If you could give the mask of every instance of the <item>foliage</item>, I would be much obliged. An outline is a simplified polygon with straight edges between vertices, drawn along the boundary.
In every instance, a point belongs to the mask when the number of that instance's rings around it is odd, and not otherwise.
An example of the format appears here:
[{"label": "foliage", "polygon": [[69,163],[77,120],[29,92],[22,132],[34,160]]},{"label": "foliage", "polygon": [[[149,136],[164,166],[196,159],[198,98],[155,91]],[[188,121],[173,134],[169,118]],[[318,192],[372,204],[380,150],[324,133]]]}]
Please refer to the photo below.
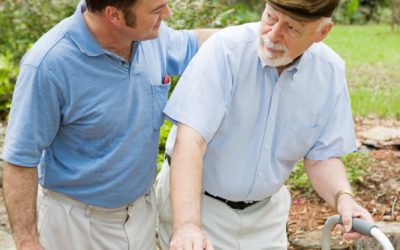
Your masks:
[{"label": "foliage", "polygon": [[9,112],[11,99],[15,81],[18,73],[18,68],[12,60],[12,54],[8,51],[2,55],[0,53],[0,120],[4,120]]},{"label": "foliage", "polygon": [[[336,23],[345,24],[352,24],[379,23],[390,23],[392,18],[391,13],[395,2],[400,0],[343,0],[339,2],[339,6],[336,10],[334,15],[334,19]],[[252,0],[228,0],[223,2],[234,3],[233,7],[237,10],[238,6],[243,6],[248,11],[258,14],[260,14],[264,7],[266,1]],[[397,19],[400,20],[400,14],[398,14]]]},{"label": "foliage", "polygon": [[0,12],[0,54],[4,54],[8,50],[13,52],[13,60],[19,61],[33,43],[43,34],[62,19],[73,13],[77,0],[73,1],[63,0],[54,1],[44,0],[21,0],[17,1],[13,0],[4,0]]},{"label": "foliage", "polygon": [[[374,162],[370,155],[359,152],[354,152],[340,158],[341,159],[346,168],[347,176],[352,186],[356,186],[357,183],[363,182],[366,169]],[[292,190],[301,190],[305,192],[312,192],[312,186],[304,170],[304,161],[299,161],[296,165],[289,178],[286,184]]]},{"label": "foliage", "polygon": [[170,121],[166,120],[166,121],[160,130],[159,149],[158,159],[157,164],[158,162],[158,170],[159,170],[161,166],[164,159],[165,150],[166,142],[168,135],[169,132],[172,126],[172,124]]},{"label": "foliage", "polygon": [[312,191],[312,186],[305,172],[304,171],[304,163],[302,160],[297,162],[294,168],[291,173],[289,178],[286,183],[287,186],[292,190],[302,190],[308,192]]},{"label": "foliage", "polygon": [[239,0],[238,2],[247,5],[250,10],[255,11],[257,12],[261,10],[262,11],[265,6],[265,1],[255,0]]},{"label": "foliage", "polygon": [[231,18],[231,24],[236,24],[234,25],[250,22],[255,22],[260,20],[264,8],[257,8],[253,10],[248,8],[246,4],[241,3],[234,5],[234,10],[233,14],[235,15],[235,18]]},{"label": "foliage", "polygon": [[341,157],[341,159],[346,168],[347,175],[352,186],[356,186],[358,183],[362,183],[364,180],[364,176],[368,167],[369,166],[373,164],[373,158],[369,155],[365,153],[357,152],[355,153],[351,153],[343,157]]},{"label": "foliage", "polygon": [[336,22],[343,24],[363,24],[369,22],[389,22],[390,18],[390,15],[388,11],[391,7],[391,0],[344,0],[339,3],[339,6],[335,12],[334,18]]},{"label": "foliage", "polygon": [[0,120],[5,119],[8,114],[12,94],[18,71],[18,63],[29,48],[40,36],[62,19],[72,13],[78,0],[71,1],[63,0],[52,1],[46,0],[3,0],[0,5],[0,96]]},{"label": "foliage", "polygon": [[215,21],[225,14],[226,9],[224,9],[220,1],[207,1],[185,0],[177,0],[171,2],[170,6],[173,11],[173,17],[167,21],[170,26],[176,29],[189,29],[203,27],[218,27],[218,23]]},{"label": "foliage", "polygon": [[167,21],[170,26],[179,29],[189,29],[202,27],[207,28],[219,28],[231,25],[241,24],[247,22],[255,21],[259,19],[258,15],[248,9],[245,5],[241,4],[229,7],[224,4],[224,1],[220,0],[215,1],[197,0],[178,0],[170,2],[170,6],[173,11],[173,17]]},{"label": "foliage", "polygon": [[353,23],[355,20],[360,18],[360,16],[356,15],[359,5],[359,1],[357,0],[345,0],[340,2],[339,6],[336,11],[334,17],[336,21],[343,23]]}]

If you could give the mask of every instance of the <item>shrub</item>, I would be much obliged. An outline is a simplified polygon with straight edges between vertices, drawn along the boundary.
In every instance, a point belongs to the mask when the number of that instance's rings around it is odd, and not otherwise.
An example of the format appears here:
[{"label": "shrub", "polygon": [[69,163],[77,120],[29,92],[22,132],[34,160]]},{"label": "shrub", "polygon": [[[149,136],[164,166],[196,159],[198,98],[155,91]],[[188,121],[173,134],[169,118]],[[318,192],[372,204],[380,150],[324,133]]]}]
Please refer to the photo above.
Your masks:
[{"label": "shrub", "polygon": [[[347,176],[351,185],[355,187],[361,182],[363,182],[363,178],[366,173],[366,169],[374,162],[371,156],[367,154],[358,152],[354,152],[340,158],[341,159],[346,168]],[[292,172],[289,179],[286,184],[290,189],[295,190],[301,190],[307,193],[312,191],[312,186],[304,170],[304,161],[299,161]]]},{"label": "shrub", "polygon": [[5,0],[0,3],[0,95],[0,120],[5,119],[8,114],[12,94],[18,71],[18,63],[26,52],[35,41],[43,34],[58,22],[64,18],[72,14],[78,1],[78,0],[69,1],[67,0],[55,0],[51,1],[47,0]]},{"label": "shrub", "polygon": [[356,187],[357,185],[358,184],[363,182],[364,180],[364,175],[366,174],[366,170],[373,162],[373,158],[369,155],[364,153],[356,152],[357,153],[352,153],[345,156],[341,158],[341,159],[346,167],[347,175],[351,184]]},{"label": "shrub", "polygon": [[14,83],[16,79],[18,73],[18,69],[17,65],[13,62],[12,58],[12,54],[8,51],[2,55],[0,53],[0,120],[5,120],[10,108],[12,94],[14,87]]},{"label": "shrub", "polygon": [[342,24],[363,24],[371,22],[383,22],[388,23],[390,20],[390,15],[392,2],[389,0],[344,0],[340,2],[339,6],[335,12],[334,17],[335,21]]},{"label": "shrub", "polygon": [[[259,15],[251,10],[243,4],[228,7],[225,3],[226,1],[219,0],[215,1],[195,0],[177,0],[170,3],[171,8],[173,12],[173,17],[167,21],[171,27],[178,29],[188,29],[204,27],[207,28],[225,27],[231,25],[241,24],[247,22],[255,21],[259,19]],[[260,11],[261,14],[262,9]]]},{"label": "shrub", "polygon": [[7,51],[12,51],[14,60],[18,62],[34,42],[43,34],[58,22],[64,18],[72,14],[78,1],[56,0],[52,1],[46,0],[4,0],[0,12],[0,53],[3,54]]},{"label": "shrub", "polygon": [[189,29],[203,27],[209,27],[207,28],[216,27],[213,25],[214,21],[220,13],[223,8],[219,1],[207,1],[185,0],[177,0],[170,3],[173,15],[167,22],[170,26],[176,29]]},{"label": "shrub", "polygon": [[161,166],[164,159],[165,150],[166,142],[169,132],[172,126],[172,124],[171,122],[167,120],[161,128],[160,131],[159,147],[158,162],[158,171]]}]

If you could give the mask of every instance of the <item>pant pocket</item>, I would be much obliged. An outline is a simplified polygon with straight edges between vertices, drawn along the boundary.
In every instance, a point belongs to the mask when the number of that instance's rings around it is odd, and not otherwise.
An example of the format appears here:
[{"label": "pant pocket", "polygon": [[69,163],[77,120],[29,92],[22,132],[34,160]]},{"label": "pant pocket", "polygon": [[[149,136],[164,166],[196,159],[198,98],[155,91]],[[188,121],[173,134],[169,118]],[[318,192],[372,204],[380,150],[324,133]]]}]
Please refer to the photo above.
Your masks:
[{"label": "pant pocket", "polygon": [[42,193],[38,196],[37,209],[37,229],[39,234],[39,238],[41,238],[42,237],[40,236],[45,234],[46,228],[48,228],[48,219],[50,215],[50,201],[48,196]]}]

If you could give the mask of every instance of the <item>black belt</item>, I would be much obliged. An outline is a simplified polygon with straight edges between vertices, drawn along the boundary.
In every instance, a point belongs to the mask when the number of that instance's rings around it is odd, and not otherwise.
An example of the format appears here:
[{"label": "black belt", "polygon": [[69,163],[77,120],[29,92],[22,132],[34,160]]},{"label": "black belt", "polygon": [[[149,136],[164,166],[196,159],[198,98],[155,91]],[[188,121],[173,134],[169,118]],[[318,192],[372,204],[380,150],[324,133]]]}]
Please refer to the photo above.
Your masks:
[{"label": "black belt", "polygon": [[259,202],[260,201],[254,201],[248,202],[238,201],[240,202],[230,201],[225,199],[217,196],[215,196],[205,191],[204,194],[215,199],[220,201],[224,203],[233,209],[235,209],[242,210]]},{"label": "black belt", "polygon": [[[204,193],[204,194],[210,197],[220,201],[224,203],[233,209],[243,210],[244,209],[259,202],[260,201],[254,201],[248,202],[238,201],[240,202],[230,201],[225,199],[217,196],[215,196],[207,192]],[[171,158],[167,153],[165,157],[169,165],[171,164]]]}]

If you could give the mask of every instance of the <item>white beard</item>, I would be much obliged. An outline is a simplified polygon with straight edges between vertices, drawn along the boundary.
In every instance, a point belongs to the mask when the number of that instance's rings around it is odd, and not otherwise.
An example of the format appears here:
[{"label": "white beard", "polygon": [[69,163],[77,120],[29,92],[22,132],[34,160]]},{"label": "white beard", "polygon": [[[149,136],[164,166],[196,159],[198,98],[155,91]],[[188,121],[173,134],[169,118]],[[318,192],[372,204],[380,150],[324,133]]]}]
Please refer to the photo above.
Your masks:
[{"label": "white beard", "polygon": [[[277,67],[286,65],[290,64],[293,60],[293,58],[289,57],[288,53],[288,49],[284,45],[275,43],[272,43],[266,35],[262,36],[260,36],[257,41],[258,53],[259,56],[262,62],[271,67]],[[283,53],[281,56],[275,57],[274,56],[271,52],[266,49],[268,48],[282,51]]]}]

